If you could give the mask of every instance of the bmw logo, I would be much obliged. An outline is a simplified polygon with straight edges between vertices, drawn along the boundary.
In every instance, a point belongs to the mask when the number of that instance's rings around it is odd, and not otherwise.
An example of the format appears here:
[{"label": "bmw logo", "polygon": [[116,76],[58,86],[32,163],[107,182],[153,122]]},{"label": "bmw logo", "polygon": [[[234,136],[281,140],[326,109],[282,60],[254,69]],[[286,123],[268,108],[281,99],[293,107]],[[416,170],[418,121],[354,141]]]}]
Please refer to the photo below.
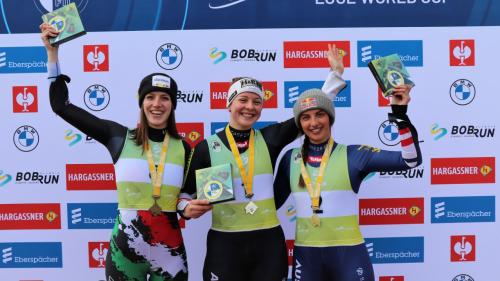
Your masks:
[{"label": "bmw logo", "polygon": [[476,93],[474,85],[472,82],[466,79],[461,79],[457,80],[451,85],[450,90],[450,96],[453,101],[454,102],[459,105],[466,105],[472,102],[475,97],[475,93]]},{"label": "bmw logo", "polygon": [[168,43],[159,47],[156,54],[156,59],[159,66],[167,70],[171,70],[177,68],[181,64],[183,56],[180,48],[176,45],[172,43]]},{"label": "bmw logo", "polygon": [[15,132],[13,138],[14,143],[17,148],[21,151],[25,152],[29,152],[35,149],[37,146],[39,142],[39,136],[37,131],[32,127],[28,125],[26,125],[19,127]]},{"label": "bmw logo", "polygon": [[399,144],[400,143],[399,136],[399,132],[398,128],[396,124],[387,120],[380,125],[378,132],[379,137],[380,141],[386,145],[390,146],[394,146]]},{"label": "bmw logo", "polygon": [[470,276],[466,274],[460,274],[456,276],[451,280],[454,281],[474,281],[474,279]]},{"label": "bmw logo", "polygon": [[84,94],[84,102],[86,106],[90,109],[94,111],[100,111],[104,109],[108,106],[110,100],[110,96],[109,92],[105,87],[101,85],[95,84],[96,85],[89,86],[86,90]]}]

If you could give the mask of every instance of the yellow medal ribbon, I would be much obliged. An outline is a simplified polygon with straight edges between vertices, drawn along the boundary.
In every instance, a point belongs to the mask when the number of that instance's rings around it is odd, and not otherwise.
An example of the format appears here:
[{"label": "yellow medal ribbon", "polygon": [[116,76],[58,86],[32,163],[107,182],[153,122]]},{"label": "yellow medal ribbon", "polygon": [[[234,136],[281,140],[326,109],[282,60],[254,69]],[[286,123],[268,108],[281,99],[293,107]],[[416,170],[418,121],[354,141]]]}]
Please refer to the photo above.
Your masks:
[{"label": "yellow medal ribbon", "polygon": [[238,149],[236,143],[232,134],[230,131],[229,126],[226,126],[225,131],[230,147],[232,153],[237,163],[245,190],[246,197],[250,199],[253,195],[253,182],[254,166],[255,148],[254,144],[255,140],[254,133],[253,129],[251,129],[249,141],[249,145],[248,150],[249,154],[248,167],[248,174],[246,171]]},{"label": "yellow medal ribbon", "polygon": [[153,156],[149,143],[146,143],[146,152],[151,180],[153,188],[152,196],[154,200],[153,206],[151,206],[150,211],[154,214],[152,215],[157,215],[161,214],[161,209],[157,203],[157,201],[160,197],[161,191],[161,187],[163,180],[164,169],[166,156],[168,148],[169,139],[169,135],[170,134],[166,133],[163,141],[161,150],[160,157],[157,170],[155,167]]},{"label": "yellow medal ribbon", "polygon": [[320,226],[320,220],[316,212],[319,210],[321,187],[324,177],[324,173],[329,160],[330,156],[334,143],[333,138],[330,138],[323,154],[322,157],[318,175],[316,179],[314,189],[313,187],[311,179],[307,170],[304,164],[304,161],[300,161],[301,163],[301,173],[309,195],[311,199],[311,207],[313,211],[313,214],[311,218],[311,223],[316,227]]}]

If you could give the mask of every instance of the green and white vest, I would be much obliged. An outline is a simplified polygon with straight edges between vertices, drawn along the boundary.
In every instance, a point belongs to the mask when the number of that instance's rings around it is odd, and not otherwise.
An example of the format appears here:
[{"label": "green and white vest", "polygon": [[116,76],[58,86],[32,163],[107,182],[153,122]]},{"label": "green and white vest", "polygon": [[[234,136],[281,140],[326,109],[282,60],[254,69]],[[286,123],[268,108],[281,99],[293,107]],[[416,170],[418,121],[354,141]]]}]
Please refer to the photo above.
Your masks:
[{"label": "green and white vest", "polygon": [[[331,155],[327,166],[325,170],[324,179],[321,188],[322,203],[320,207],[323,213],[317,215],[321,218],[321,223],[319,227],[314,227],[310,220],[313,213],[311,207],[311,200],[306,188],[298,185],[301,167],[300,148],[295,148],[292,152],[290,163],[290,187],[296,204],[297,214],[295,245],[302,246],[318,247],[341,246],[357,245],[364,242],[358,223],[358,200],[356,195],[353,191],[351,185],[348,172],[347,147],[338,143]],[[319,172],[319,168],[310,167],[306,166],[314,186],[316,178]]]},{"label": "green and white vest", "polygon": [[[251,201],[245,197],[245,191],[243,186],[241,176],[236,161],[230,149],[226,147],[217,135],[213,135],[206,139],[209,147],[211,161],[211,165],[214,166],[227,163],[231,163],[235,200],[217,204],[214,205],[212,211],[212,229],[227,232],[248,231],[272,228],[279,225],[274,201],[273,184],[273,169],[267,146],[259,130],[255,130],[255,160],[253,183],[253,191],[254,195],[252,201],[259,207],[254,214],[246,214],[245,206]],[[241,154],[243,162],[246,168],[248,161],[248,150]]]},{"label": "green and white vest", "polygon": [[[142,151],[142,146],[137,146],[127,133],[127,137],[122,151],[118,160],[115,165],[118,199],[118,209],[124,209],[147,210],[153,205],[152,192],[153,190],[149,173],[148,163],[146,153]],[[183,181],[185,156],[185,152],[182,140],[176,139],[171,137],[169,141],[165,164],[160,196],[158,203],[163,211],[172,212],[176,211],[177,200]],[[155,164],[158,164],[162,145],[162,142],[153,142],[149,139],[149,144],[152,150]]]}]

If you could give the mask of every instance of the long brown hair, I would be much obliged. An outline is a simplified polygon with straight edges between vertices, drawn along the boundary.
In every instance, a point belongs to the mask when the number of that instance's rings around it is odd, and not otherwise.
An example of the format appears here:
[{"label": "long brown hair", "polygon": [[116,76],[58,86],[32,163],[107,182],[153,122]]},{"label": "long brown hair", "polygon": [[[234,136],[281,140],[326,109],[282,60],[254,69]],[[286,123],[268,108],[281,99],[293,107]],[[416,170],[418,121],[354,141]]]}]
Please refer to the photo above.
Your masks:
[{"label": "long brown hair", "polygon": [[[148,134],[149,128],[146,116],[143,107],[141,106],[140,120],[135,129],[131,131],[131,138],[137,146],[142,146],[143,153],[147,147],[145,146],[148,142]],[[175,111],[173,107],[167,120],[167,125],[166,130],[168,134],[172,137],[176,139],[180,139],[182,138],[179,134],[176,127],[175,115]]]}]

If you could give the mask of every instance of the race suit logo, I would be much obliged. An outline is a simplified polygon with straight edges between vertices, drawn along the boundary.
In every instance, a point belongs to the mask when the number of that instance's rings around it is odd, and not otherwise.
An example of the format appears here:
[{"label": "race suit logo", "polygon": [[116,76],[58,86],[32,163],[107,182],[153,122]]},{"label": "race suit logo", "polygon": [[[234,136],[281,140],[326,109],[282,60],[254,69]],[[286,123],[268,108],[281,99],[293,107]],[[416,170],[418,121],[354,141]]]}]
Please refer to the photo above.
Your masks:
[{"label": "race suit logo", "polygon": [[461,235],[457,236],[450,236],[451,246],[451,262],[460,262],[475,261],[476,245],[475,235]]},{"label": "race suit logo", "polygon": [[462,184],[485,183],[495,183],[495,157],[472,157],[470,158],[431,158],[431,184]]},{"label": "race suit logo", "polygon": [[294,241],[295,240],[286,240],[287,253],[288,259],[288,265],[291,266],[293,265]]},{"label": "race suit logo", "polygon": [[350,41],[284,41],[284,68],[329,68],[330,66],[327,58],[328,44],[334,44],[339,49],[343,56],[343,63],[345,67],[350,67]]},{"label": "race suit logo", "polygon": [[104,268],[105,264],[106,256],[108,252],[110,247],[109,242],[88,242],[89,265],[90,268]]},{"label": "race suit logo", "polygon": [[29,243],[0,243],[0,250],[2,254],[2,261],[0,264],[0,268],[62,268],[62,242],[37,242],[35,243],[31,242]]},{"label": "race suit logo", "polygon": [[45,204],[39,203],[41,204],[0,204],[0,230],[26,229],[61,229],[60,212],[60,205],[49,203]]},{"label": "race suit logo", "polygon": [[105,72],[109,71],[109,45],[83,45],[83,58],[84,72]]},{"label": "race suit logo", "polygon": [[12,88],[13,100],[13,112],[18,113],[25,113],[38,112],[37,86],[15,86]]},{"label": "race suit logo", "polygon": [[[227,93],[231,84],[232,83],[227,82],[210,82],[210,109],[226,109]],[[277,99],[278,101],[277,92],[277,81],[265,81],[261,82],[263,87],[264,95],[263,108],[277,108]]]},{"label": "race suit logo", "polygon": [[110,164],[66,164],[66,186],[67,190],[112,190],[116,189],[114,165]]},{"label": "race suit logo", "polygon": [[474,40],[470,39],[468,40],[450,40],[449,44],[450,54],[450,66],[475,66],[475,44]]},{"label": "race suit logo", "polygon": [[359,199],[359,221],[360,225],[372,225],[395,224],[424,224],[424,198],[390,198],[385,199]]},{"label": "race suit logo", "polygon": [[457,223],[480,222],[495,222],[495,196],[473,196],[471,197],[435,197],[431,198],[431,207],[432,211],[431,218],[431,223]]},{"label": "race suit logo", "polygon": [[177,129],[182,138],[189,144],[191,148],[193,148],[204,139],[204,123],[177,123]]}]

